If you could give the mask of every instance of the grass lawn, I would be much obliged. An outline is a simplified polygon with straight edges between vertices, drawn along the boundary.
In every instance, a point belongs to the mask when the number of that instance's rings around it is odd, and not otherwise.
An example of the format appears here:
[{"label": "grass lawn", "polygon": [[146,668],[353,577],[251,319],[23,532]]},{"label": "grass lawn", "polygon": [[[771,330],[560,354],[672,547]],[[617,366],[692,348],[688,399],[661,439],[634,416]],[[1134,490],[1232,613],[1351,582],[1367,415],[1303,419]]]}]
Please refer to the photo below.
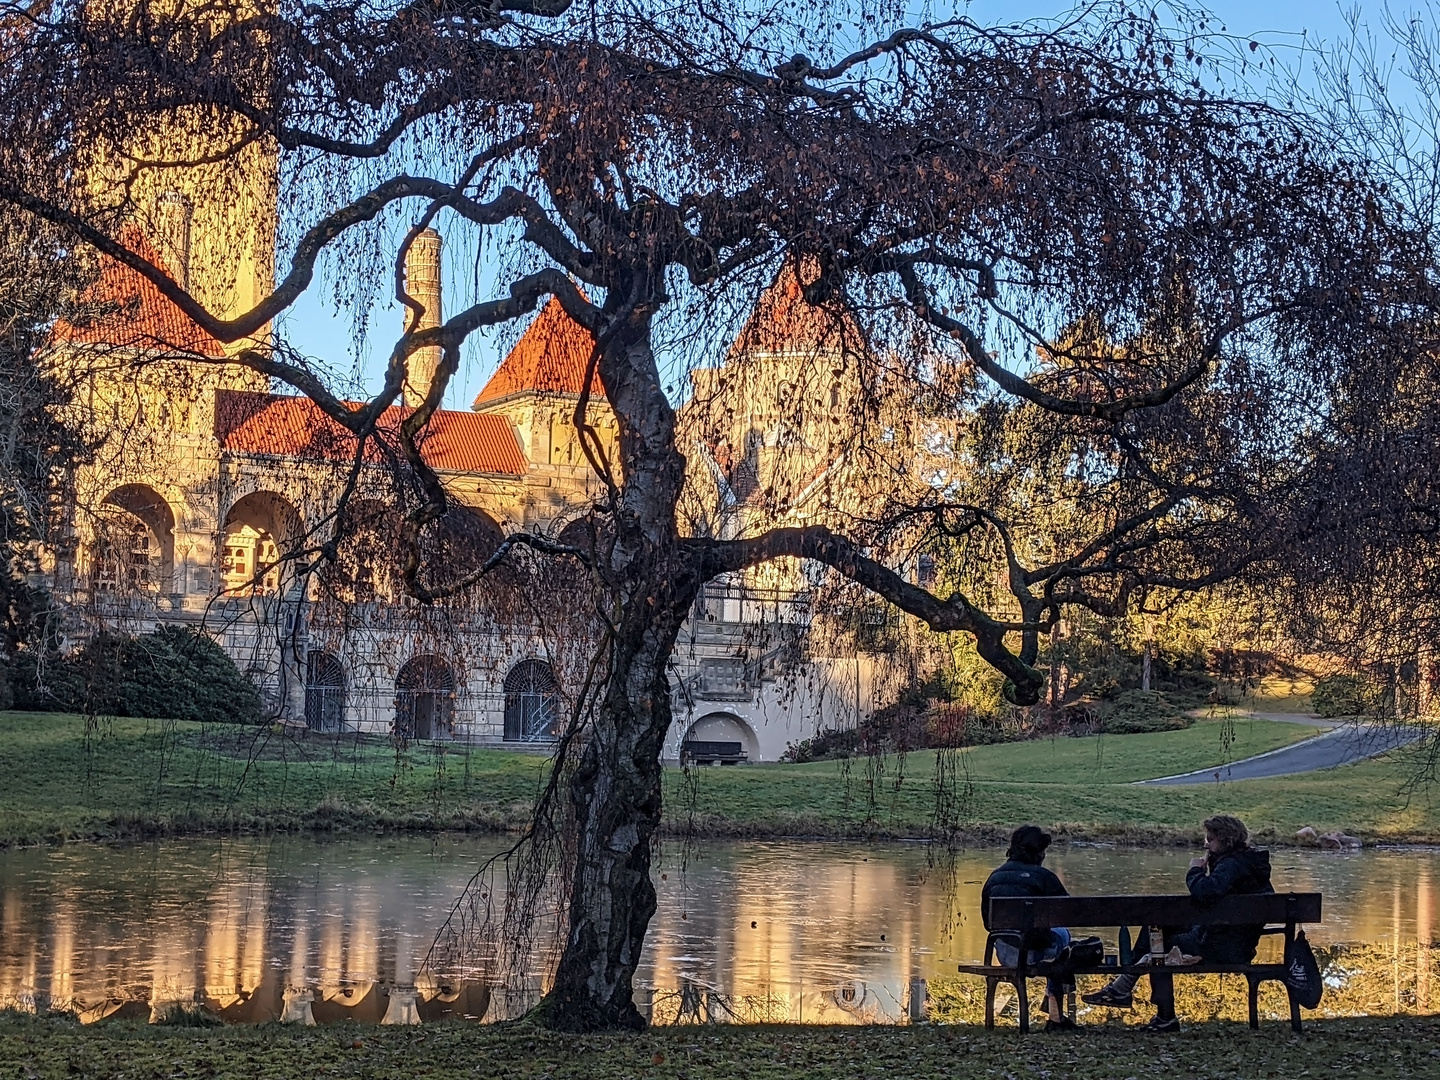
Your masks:
[{"label": "grass lawn", "polygon": [[1314,688],[1314,680],[1311,675],[1301,672],[1290,675],[1265,675],[1242,698],[1239,705],[1241,709],[1264,713],[1286,713],[1309,714],[1313,708],[1311,696]]},{"label": "grass lawn", "polygon": [[100,720],[88,731],[84,719],[73,715],[0,712],[0,843],[81,837],[102,838],[214,829],[390,827],[439,828],[509,827],[524,821],[543,774],[543,757],[436,744],[414,744],[400,752],[384,739],[314,735],[298,741],[261,728],[117,718]]},{"label": "grass lawn", "polygon": [[[1148,842],[1195,839],[1202,819],[1222,809],[1240,815],[1265,839],[1286,839],[1304,824],[1323,830],[1343,828],[1368,839],[1433,841],[1440,837],[1440,811],[1423,792],[1402,794],[1408,761],[1384,759],[1311,775],[1240,783],[1172,788],[1135,787],[1132,781],[1199,769],[1265,752],[1317,733],[1304,724],[1240,719],[1202,721],[1187,730],[1157,734],[1045,740],[980,747],[964,752],[955,784],[961,818],[975,835],[999,835],[1018,821],[1039,821],[1070,837]],[[865,822],[875,833],[923,833],[937,798],[933,752],[875,762],[863,759],[792,766],[699,769],[691,796],[677,777],[669,797],[672,816],[691,798],[697,818],[716,831],[764,833],[789,822],[791,833],[819,832],[824,822],[845,821],[861,831]]]},{"label": "grass lawn", "polygon": [[929,1078],[1030,1076],[1082,1080],[1160,1075],[1281,1078],[1339,1076],[1394,1079],[1440,1074],[1440,1025],[1432,1018],[1403,1017],[1312,1022],[1299,1040],[1275,1024],[1255,1032],[1235,1023],[1193,1025],[1179,1035],[1155,1036],[1108,1027],[1090,1027],[1062,1036],[1035,1035],[1021,1041],[1015,1031],[939,1025],[902,1028],[725,1027],[719,1026],[658,1028],[639,1035],[557,1036],[521,1026],[496,1027],[450,1024],[421,1028],[327,1027],[294,1029],[275,1025],[201,1029],[153,1027],[126,1021],[83,1028],[72,1022],[16,1016],[0,1019],[0,1075],[40,1080],[166,1078],[309,1080],[319,1076],[412,1080],[416,1077],[577,1080],[769,1080],[877,1080],[884,1077]]},{"label": "grass lawn", "polygon": [[[668,826],[715,835],[914,836],[929,829],[938,793],[956,799],[959,820],[974,837],[994,836],[1021,820],[1043,821],[1068,837],[1188,842],[1202,818],[1222,808],[1243,815],[1261,836],[1286,838],[1302,825],[1346,829],[1368,839],[1440,840],[1440,816],[1423,792],[1403,799],[1404,764],[1381,761],[1290,779],[1166,789],[1133,787],[1133,780],[1209,767],[1279,747],[1315,733],[1307,725],[1268,721],[1206,719],[1185,730],[1157,734],[1045,740],[974,748],[962,753],[953,783],[936,785],[937,758],[933,752],[850,761],[666,771]],[[386,739],[312,735],[299,741],[261,729],[125,719],[104,720],[88,729],[80,716],[0,712],[0,845],[74,838],[106,839],[207,831],[393,829],[505,829],[522,825],[545,772],[544,758],[435,743],[396,749]]]}]

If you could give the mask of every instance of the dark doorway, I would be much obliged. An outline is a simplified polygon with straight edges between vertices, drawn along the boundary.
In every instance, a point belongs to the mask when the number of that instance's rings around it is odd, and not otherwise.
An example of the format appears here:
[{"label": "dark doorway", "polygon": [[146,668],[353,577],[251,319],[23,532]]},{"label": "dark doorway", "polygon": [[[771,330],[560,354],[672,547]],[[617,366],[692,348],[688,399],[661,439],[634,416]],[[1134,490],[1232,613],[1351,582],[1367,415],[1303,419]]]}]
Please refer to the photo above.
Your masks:
[{"label": "dark doorway", "polygon": [[505,741],[544,742],[559,738],[559,717],[558,684],[548,664],[538,660],[526,660],[516,665],[507,676],[504,683],[505,696],[504,737]]},{"label": "dark doorway", "polygon": [[326,652],[308,652],[305,691],[305,721],[312,730],[324,732],[338,732],[343,728],[346,706],[345,677],[343,667],[335,657]]},{"label": "dark doorway", "polygon": [[456,682],[453,671],[445,661],[436,656],[418,656],[406,663],[397,676],[394,733],[405,739],[427,740],[450,739],[453,735]]}]

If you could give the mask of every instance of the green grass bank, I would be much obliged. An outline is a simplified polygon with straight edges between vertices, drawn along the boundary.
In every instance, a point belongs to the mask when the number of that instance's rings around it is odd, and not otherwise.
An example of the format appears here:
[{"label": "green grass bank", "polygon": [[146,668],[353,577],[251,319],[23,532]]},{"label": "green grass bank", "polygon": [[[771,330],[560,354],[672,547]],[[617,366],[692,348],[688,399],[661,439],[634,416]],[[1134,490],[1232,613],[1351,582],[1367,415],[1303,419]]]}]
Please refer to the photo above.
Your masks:
[{"label": "green grass bank", "polygon": [[12,1015],[0,1020],[0,1074],[33,1080],[118,1079],[307,1080],[328,1075],[376,1080],[459,1077],[504,1080],[827,1080],[1034,1076],[1060,1080],[1095,1080],[1153,1075],[1281,1078],[1349,1076],[1382,1080],[1440,1074],[1440,1024],[1433,1018],[1382,1018],[1313,1022],[1299,1040],[1273,1025],[1256,1032],[1232,1023],[1195,1024],[1179,1035],[1157,1037],[1111,1027],[1090,1027],[1062,1036],[1035,1035],[1022,1041],[1014,1031],[942,1026],[899,1028],[707,1027],[657,1028],[640,1035],[557,1036],[521,1026],[493,1027],[453,1024],[421,1028],[284,1028],[276,1025],[201,1029],[152,1027],[132,1022],[111,1022],[84,1028],[72,1022]]},{"label": "green grass bank", "polygon": [[[1069,838],[1189,843],[1203,818],[1219,808],[1242,815],[1266,839],[1286,839],[1303,825],[1354,832],[1371,841],[1440,842],[1440,808],[1425,790],[1402,790],[1413,769],[1403,756],[1293,778],[1184,788],[1139,788],[1133,780],[1217,766],[1315,735],[1308,725],[1242,718],[1202,720],[1187,730],[1154,734],[1051,739],[980,747],[963,752],[938,784],[933,751],[873,759],[667,771],[667,827],[714,836],[888,837],[925,835],[933,819],[937,793],[953,801],[954,816],[972,838],[994,837],[1022,819],[1047,823]],[[521,827],[545,776],[542,757],[438,743],[397,748],[382,738],[312,735],[298,740],[271,730],[129,719],[85,720],[74,715],[0,712],[0,845],[221,832],[394,830],[500,830]]]}]

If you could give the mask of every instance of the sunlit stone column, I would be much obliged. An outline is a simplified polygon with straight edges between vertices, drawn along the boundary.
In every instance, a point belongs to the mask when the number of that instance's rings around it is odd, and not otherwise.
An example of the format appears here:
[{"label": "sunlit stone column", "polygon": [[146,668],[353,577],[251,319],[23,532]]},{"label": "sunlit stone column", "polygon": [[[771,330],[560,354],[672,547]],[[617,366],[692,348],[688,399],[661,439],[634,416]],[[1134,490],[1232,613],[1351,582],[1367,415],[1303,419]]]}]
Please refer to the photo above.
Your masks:
[{"label": "sunlit stone column", "polygon": [[308,924],[303,918],[297,921],[291,951],[291,960],[283,995],[282,1022],[312,1026],[316,1023],[313,1012],[314,989],[308,977],[306,962],[308,954]]},{"label": "sunlit stone column", "polygon": [[395,933],[395,970],[386,1012],[382,1020],[383,1024],[413,1025],[421,1023],[417,1002],[418,992],[414,975],[417,965],[414,953],[417,944],[404,931],[397,929]]},{"label": "sunlit stone column", "polygon": [[[407,292],[425,308],[417,322],[410,307],[404,309],[406,331],[432,329],[442,324],[441,237],[435,230],[426,227],[414,240],[407,254],[405,265]],[[427,346],[412,353],[408,361],[408,373],[403,389],[404,405],[417,408],[426,398],[442,357],[440,346]]]},{"label": "sunlit stone column", "polygon": [[1430,1013],[1431,959],[1431,892],[1428,868],[1422,863],[1417,874],[1417,971],[1416,996],[1417,1012]]}]

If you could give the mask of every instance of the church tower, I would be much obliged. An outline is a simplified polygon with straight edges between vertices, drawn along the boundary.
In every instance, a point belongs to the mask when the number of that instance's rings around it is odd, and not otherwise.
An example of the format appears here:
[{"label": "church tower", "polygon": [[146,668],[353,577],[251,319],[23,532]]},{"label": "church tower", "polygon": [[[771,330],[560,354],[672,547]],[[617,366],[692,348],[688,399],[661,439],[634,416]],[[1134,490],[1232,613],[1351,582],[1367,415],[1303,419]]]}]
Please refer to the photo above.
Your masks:
[{"label": "church tower", "polygon": [[[279,147],[270,136],[257,137],[254,123],[223,105],[201,103],[137,112],[129,117],[125,135],[96,139],[90,148],[84,194],[94,211],[111,211],[147,244],[171,277],[217,318],[231,319],[251,310],[274,289]],[[197,7],[180,0],[99,0],[89,9],[103,38],[147,34],[136,26],[137,9],[142,11],[153,33],[189,37],[201,52],[256,18],[279,10],[274,0],[244,0],[214,8]],[[269,48],[253,30],[242,30],[225,51],[233,57]],[[230,355],[269,337],[267,328],[248,341],[225,345]],[[121,241],[135,239],[128,231]]]}]

